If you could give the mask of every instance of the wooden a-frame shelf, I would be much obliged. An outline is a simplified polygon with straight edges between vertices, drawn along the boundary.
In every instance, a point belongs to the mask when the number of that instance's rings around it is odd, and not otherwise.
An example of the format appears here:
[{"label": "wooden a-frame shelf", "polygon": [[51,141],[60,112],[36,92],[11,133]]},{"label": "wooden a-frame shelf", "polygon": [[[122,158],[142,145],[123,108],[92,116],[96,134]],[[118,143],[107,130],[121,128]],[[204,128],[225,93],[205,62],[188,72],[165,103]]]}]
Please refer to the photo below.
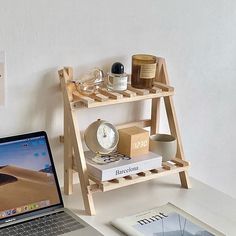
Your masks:
[{"label": "wooden a-frame shelf", "polygon": [[[86,212],[91,215],[95,215],[95,210],[92,195],[97,192],[104,192],[142,182],[164,176],[179,173],[181,186],[185,188],[190,188],[190,184],[187,171],[189,167],[189,162],[185,161],[179,130],[172,97],[174,94],[174,88],[170,86],[164,58],[158,58],[157,71],[153,89],[147,90],[134,88],[129,85],[127,90],[121,93],[111,92],[101,88],[94,94],[87,96],[82,95],[78,92],[75,84],[73,81],[73,69],[70,67],[66,67],[59,71],[59,74],[64,103],[64,135],[62,140],[64,143],[64,190],[65,194],[71,194],[73,191],[73,172],[78,171],[83,199]],[[161,168],[154,168],[150,170],[133,175],[129,175],[124,177],[102,182],[89,175],[87,169],[84,150],[82,144],[82,133],[79,128],[77,117],[77,113],[82,109],[113,105],[151,99],[151,118],[146,120],[141,120],[119,125],[117,125],[117,129],[134,126],[138,126],[143,128],[150,127],[150,134],[158,133],[160,113],[160,99],[163,98],[167,115],[170,131],[172,135],[176,137],[177,141],[177,153],[175,158],[170,162],[163,162]]]}]

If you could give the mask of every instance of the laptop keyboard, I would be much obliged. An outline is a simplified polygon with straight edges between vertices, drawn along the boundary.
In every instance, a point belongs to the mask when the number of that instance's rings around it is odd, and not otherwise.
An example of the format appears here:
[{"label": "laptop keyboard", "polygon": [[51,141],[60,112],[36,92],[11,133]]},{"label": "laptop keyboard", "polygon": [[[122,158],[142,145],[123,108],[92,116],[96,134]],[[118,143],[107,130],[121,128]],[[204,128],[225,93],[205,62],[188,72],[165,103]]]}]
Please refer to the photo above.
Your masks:
[{"label": "laptop keyboard", "polygon": [[0,236],[45,236],[43,235],[50,236],[55,236],[59,235],[83,228],[85,227],[65,212],[59,212],[53,214],[34,219],[29,221],[20,223],[0,229]]}]

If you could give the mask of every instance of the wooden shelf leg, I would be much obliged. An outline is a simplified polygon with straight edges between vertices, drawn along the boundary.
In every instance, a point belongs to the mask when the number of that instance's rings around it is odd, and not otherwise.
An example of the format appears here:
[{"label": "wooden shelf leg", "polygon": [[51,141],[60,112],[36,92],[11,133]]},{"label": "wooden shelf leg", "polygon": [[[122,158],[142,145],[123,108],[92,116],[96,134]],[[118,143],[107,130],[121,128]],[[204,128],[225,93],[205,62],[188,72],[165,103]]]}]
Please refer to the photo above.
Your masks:
[{"label": "wooden shelf leg", "polygon": [[78,125],[76,113],[75,111],[71,111],[71,117],[70,115],[71,121],[71,131],[72,143],[74,151],[75,158],[79,176],[82,195],[86,213],[90,215],[95,215],[95,210],[92,193],[89,190],[90,183],[89,182],[88,173],[87,169],[86,162],[83,150],[81,137],[80,132]]},{"label": "wooden shelf leg", "polygon": [[179,172],[179,174],[181,185],[182,187],[187,189],[191,188],[191,184],[189,179],[188,172],[186,171],[182,171],[184,172]]},{"label": "wooden shelf leg", "polygon": [[[58,72],[61,80],[61,85],[63,92],[64,101],[65,121],[65,127],[69,127],[69,130],[65,128],[64,133],[64,141],[66,157],[67,155],[71,158],[65,158],[66,162],[65,168],[65,177],[68,179],[65,179],[65,188],[69,193],[72,189],[72,184],[73,182],[72,177],[73,177],[71,173],[66,171],[70,169],[72,162],[72,153],[75,158],[75,163],[77,166],[80,182],[81,189],[85,210],[89,215],[95,215],[95,211],[92,194],[89,189],[90,184],[89,181],[87,168],[85,159],[83,149],[80,132],[78,125],[77,118],[75,110],[72,110],[70,104],[68,92],[66,86],[66,82],[73,77],[71,68],[67,68]],[[68,165],[70,167],[67,169]]]},{"label": "wooden shelf leg", "polygon": [[72,164],[73,166],[72,159],[72,146],[71,144],[69,127],[65,125],[64,130],[64,151],[64,193],[67,195],[69,195],[73,193],[73,173]]},{"label": "wooden shelf leg", "polygon": [[[170,97],[165,97],[164,99],[168,121],[170,129],[171,134],[176,137],[177,141],[177,152],[176,157],[181,159],[184,160],[184,154],[181,139],[176,116],[174,107],[172,97],[168,96]],[[184,171],[179,173],[180,180],[181,182],[181,186],[184,188],[191,188],[190,183],[187,171]]]},{"label": "wooden shelf leg", "polygon": [[72,146],[71,141],[70,128],[68,119],[68,115],[67,114],[68,112],[65,106],[64,109],[64,192],[67,196],[68,195],[72,194],[73,190],[73,181],[72,158]]},{"label": "wooden shelf leg", "polygon": [[159,129],[160,112],[160,98],[154,98],[153,100],[152,98],[151,111],[151,127],[150,134],[152,135],[157,133]]},{"label": "wooden shelf leg", "polygon": [[[176,157],[181,159],[184,160],[184,153],[179,129],[173,101],[173,98],[170,96],[166,97],[164,97],[164,101],[168,120],[169,125],[171,134],[176,137],[177,141],[177,152]],[[165,84],[169,85],[169,80],[167,72],[165,60],[163,58],[160,62],[160,66],[159,81]],[[180,180],[181,182],[181,186],[184,188],[191,188],[187,170],[179,173]]]},{"label": "wooden shelf leg", "polygon": [[[159,129],[160,113],[160,98],[154,98],[153,100],[152,98],[151,111],[151,125],[150,134],[152,135],[158,133]],[[155,81],[158,81],[159,76],[160,72],[160,71],[162,64],[158,62],[157,65],[156,72]]]}]

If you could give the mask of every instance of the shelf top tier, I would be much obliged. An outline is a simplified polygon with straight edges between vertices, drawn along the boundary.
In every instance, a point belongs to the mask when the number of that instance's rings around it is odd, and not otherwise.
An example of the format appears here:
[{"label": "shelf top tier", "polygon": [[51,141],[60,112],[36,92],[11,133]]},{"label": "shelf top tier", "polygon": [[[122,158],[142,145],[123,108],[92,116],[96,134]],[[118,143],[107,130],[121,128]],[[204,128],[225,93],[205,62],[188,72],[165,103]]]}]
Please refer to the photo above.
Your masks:
[{"label": "shelf top tier", "polygon": [[99,88],[97,92],[93,94],[89,95],[84,95],[79,92],[76,88],[75,84],[72,82],[67,82],[66,86],[69,99],[75,108],[83,107],[91,108],[110,105],[124,103],[139,101],[149,99],[157,98],[161,97],[170,96],[174,94],[174,88],[165,84],[157,82],[154,83],[154,87],[151,89],[140,89],[134,88],[129,84],[127,90],[122,92],[117,92],[109,91],[105,88]]},{"label": "shelf top tier", "polygon": [[[167,84],[155,81],[154,86],[150,89],[139,89],[132,87],[129,83],[127,90],[120,92],[116,92],[110,91],[105,88],[98,88],[96,92],[89,95],[85,95],[79,92],[76,84],[73,80],[73,69],[70,67],[66,67],[58,72],[60,79],[61,86],[64,95],[64,99],[67,97],[72,107],[77,108],[85,107],[90,108],[105,106],[116,104],[126,103],[156,98],[170,96],[174,94],[174,88]],[[165,68],[160,64],[160,68]]]}]

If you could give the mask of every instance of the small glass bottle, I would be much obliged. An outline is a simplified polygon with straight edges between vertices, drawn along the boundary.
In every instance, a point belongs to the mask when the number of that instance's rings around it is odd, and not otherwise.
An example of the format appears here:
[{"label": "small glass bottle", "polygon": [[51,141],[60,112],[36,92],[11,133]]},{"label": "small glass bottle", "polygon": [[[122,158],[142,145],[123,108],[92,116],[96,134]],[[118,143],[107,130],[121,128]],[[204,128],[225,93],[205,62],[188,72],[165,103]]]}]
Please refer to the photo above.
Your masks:
[{"label": "small glass bottle", "polygon": [[156,74],[157,59],[155,56],[151,55],[142,54],[132,55],[132,68],[131,83],[132,87],[138,88],[141,89],[147,89],[152,88],[153,84]]},{"label": "small glass bottle", "polygon": [[111,69],[111,73],[108,73],[107,82],[107,86],[109,90],[115,91],[120,92],[118,91],[123,91],[127,90],[128,76],[125,72],[124,74],[124,65],[119,62],[117,62],[113,64]]},{"label": "small glass bottle", "polygon": [[83,75],[81,79],[79,81],[75,81],[78,90],[81,94],[85,95],[89,95],[94,93],[95,91],[96,93],[97,88],[103,85],[104,79],[104,74],[102,70],[98,68],[94,68],[94,69],[87,73]]}]

